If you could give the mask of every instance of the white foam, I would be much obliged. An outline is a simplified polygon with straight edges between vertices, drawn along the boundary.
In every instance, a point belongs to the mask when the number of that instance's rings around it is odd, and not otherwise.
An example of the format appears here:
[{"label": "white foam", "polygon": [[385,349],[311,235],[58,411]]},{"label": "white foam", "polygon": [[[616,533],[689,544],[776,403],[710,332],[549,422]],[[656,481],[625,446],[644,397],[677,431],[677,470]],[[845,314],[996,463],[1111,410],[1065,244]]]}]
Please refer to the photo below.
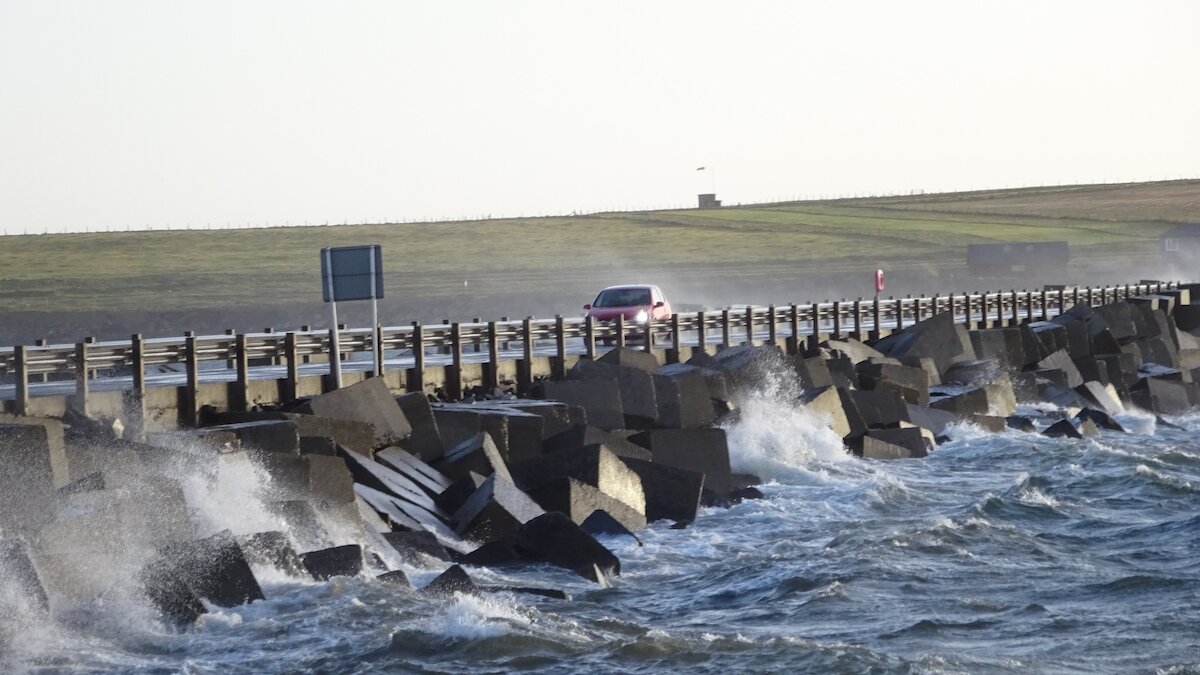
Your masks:
[{"label": "white foam", "polygon": [[425,623],[425,629],[429,632],[451,638],[478,639],[496,637],[515,632],[516,628],[529,628],[533,622],[531,616],[526,616],[514,602],[502,595],[493,595],[485,597],[456,593],[445,610],[430,617]]},{"label": "white foam", "polygon": [[764,479],[794,478],[799,470],[820,473],[826,465],[851,460],[840,439],[823,416],[800,405],[781,401],[764,394],[754,394],[743,401],[739,409],[740,415],[737,421],[725,426],[729,443],[731,464],[734,471],[752,473]]}]

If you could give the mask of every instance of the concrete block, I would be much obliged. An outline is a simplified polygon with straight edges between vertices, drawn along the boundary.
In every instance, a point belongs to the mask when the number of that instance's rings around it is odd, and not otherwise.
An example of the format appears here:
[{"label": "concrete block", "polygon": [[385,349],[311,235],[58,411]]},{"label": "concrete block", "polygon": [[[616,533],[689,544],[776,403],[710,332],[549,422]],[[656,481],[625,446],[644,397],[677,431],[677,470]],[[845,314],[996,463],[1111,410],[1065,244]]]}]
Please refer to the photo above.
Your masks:
[{"label": "concrete block", "polygon": [[143,594],[151,606],[154,607],[163,622],[181,627],[189,626],[207,611],[203,603],[181,576],[177,574],[173,566],[157,557],[142,568],[136,577],[141,584]]},{"label": "concrete block", "polygon": [[1036,427],[1034,423],[1030,418],[1022,416],[1010,416],[1006,418],[1006,427],[1015,430],[1030,433],[1036,432]]},{"label": "concrete block", "polygon": [[1143,378],[1131,391],[1134,403],[1145,410],[1159,414],[1177,415],[1189,412],[1193,407],[1188,390],[1189,385],[1178,382],[1155,378]]},{"label": "concrete block", "polygon": [[361,547],[357,544],[349,544],[300,554],[301,562],[312,578],[319,581],[324,581],[336,576],[357,576],[363,569],[363,556]]},{"label": "concrete block", "polygon": [[50,444],[46,428],[38,425],[0,424],[0,522],[4,523],[6,532],[27,528],[34,529],[51,520],[53,513],[51,508],[55,487]]},{"label": "concrete block", "polygon": [[44,611],[49,609],[49,601],[44,587],[30,556],[28,548],[24,541],[13,539],[0,539],[0,570],[7,585],[6,591],[22,598],[28,606],[38,608]]},{"label": "concrete block", "polygon": [[1043,435],[1054,438],[1067,438],[1082,439],[1083,435],[1072,420],[1068,419],[1064,419],[1055,423],[1042,432]]},{"label": "concrete block", "polygon": [[641,541],[631,530],[605,510],[600,509],[592,512],[580,525],[583,531],[594,537],[602,535],[615,536],[630,536],[641,545]]},{"label": "concrete block", "polygon": [[647,373],[656,373],[661,366],[654,354],[643,350],[632,349],[627,346],[610,350],[598,358],[598,362],[620,367],[637,369]]},{"label": "concrete block", "polygon": [[516,547],[520,553],[534,560],[545,562],[571,570],[583,577],[603,584],[608,577],[620,574],[620,563],[616,556],[581,529],[564,514],[550,511],[527,522],[518,532]]},{"label": "concrete block", "polygon": [[541,439],[543,443],[548,439],[571,428],[582,425],[586,423],[586,416],[581,408],[569,406],[560,402],[522,399],[486,401],[486,406],[502,410],[509,409],[537,415],[543,418]]},{"label": "concrete block", "polygon": [[866,426],[859,415],[856,407],[847,408],[839,389],[830,386],[818,389],[806,389],[801,393],[800,402],[805,408],[826,418],[831,428],[838,436],[843,438],[865,432]]},{"label": "concrete block", "polygon": [[992,359],[975,359],[977,360],[957,362],[948,368],[943,378],[943,382],[967,385],[983,385],[992,382],[1003,373],[1004,369],[1000,362]]},{"label": "concrete block", "polygon": [[1178,352],[1174,344],[1168,339],[1160,336],[1141,339],[1134,342],[1140,351],[1143,363],[1155,363],[1170,367],[1176,367],[1179,362]]},{"label": "concrete block", "polygon": [[842,390],[845,394],[844,402],[848,397],[868,428],[881,428],[897,426],[900,421],[909,422],[906,402],[900,394],[894,390],[881,389],[869,391]]},{"label": "concrete block", "polygon": [[942,436],[948,427],[960,421],[960,417],[952,412],[908,404],[907,409],[909,418],[912,424],[918,427],[927,429],[936,437]]},{"label": "concrete block", "polygon": [[93,472],[100,467],[84,466],[72,466],[71,458],[65,440],[64,424],[61,420],[42,417],[21,416],[9,414],[0,410],[0,425],[12,425],[35,426],[42,428],[45,433],[45,450],[50,465],[53,483],[56,488],[64,486],[76,479]]},{"label": "concrete block", "polygon": [[884,353],[853,338],[828,340],[824,345],[837,355],[847,358],[855,365],[871,359],[884,357]]},{"label": "concrete block", "polygon": [[579,406],[585,410],[588,423],[606,430],[625,428],[625,419],[620,386],[617,382],[603,379],[587,380],[545,381],[534,387],[534,394],[536,398],[560,401],[572,406]]},{"label": "concrete block", "polygon": [[466,501],[453,516],[451,524],[458,535],[467,541],[486,541],[514,534],[525,523],[545,512],[528,494],[518,488],[509,475],[497,472],[488,478]]},{"label": "concrete block", "polygon": [[890,429],[869,429],[865,435],[851,441],[851,448],[855,454],[866,459],[892,459],[919,458],[927,456],[926,440],[918,427]]},{"label": "concrete block", "polygon": [[450,449],[442,459],[432,466],[451,480],[458,480],[473,471],[486,477],[494,472],[502,472],[507,475],[507,465],[492,437],[483,431],[471,438]]},{"label": "concrete block", "polygon": [[899,360],[902,365],[915,368],[919,368],[926,373],[928,380],[929,386],[936,386],[942,384],[942,380],[935,361],[931,358],[925,357],[904,357]]},{"label": "concrete block", "polygon": [[[625,528],[632,530],[644,528],[647,522],[644,512],[638,510],[585,482],[569,477],[563,477],[544,482],[529,490],[529,493],[545,511],[556,511],[566,514],[575,523],[581,525],[595,512],[602,511],[607,513]],[[640,479],[637,474],[626,468],[637,479],[640,490]]]},{"label": "concrete block", "polygon": [[515,550],[515,536],[509,536],[504,538],[486,542],[466,554],[456,556],[455,561],[465,565],[494,568],[524,564],[529,562]]},{"label": "concrete block", "polygon": [[623,463],[636,473],[641,481],[646,500],[646,520],[652,522],[658,520],[672,520],[679,523],[690,523],[695,519],[705,481],[705,474],[699,471],[689,470],[650,461],[633,458],[622,458]]},{"label": "concrete block", "polygon": [[731,491],[731,473],[726,433],[722,428],[687,430],[651,430],[631,436],[629,440],[650,450],[653,462],[688,470],[697,471],[705,474],[705,487],[719,496],[726,496]]},{"label": "concrete block", "polygon": [[482,593],[481,589],[474,583],[466,572],[458,565],[453,565],[421,590],[423,594],[442,597],[448,597],[458,593],[469,595],[478,595]]},{"label": "concrete block", "polygon": [[443,519],[449,517],[436,504],[431,496],[421,489],[419,485],[400,473],[353,451],[342,449],[342,456],[353,477],[354,482],[387,493],[411,503]]},{"label": "concrete block", "polygon": [[320,455],[311,455],[300,458],[307,466],[308,492],[310,498],[319,504],[338,505],[354,502],[353,477],[343,458]]},{"label": "concrete block", "polygon": [[225,431],[233,433],[237,438],[241,447],[254,449],[272,453],[299,455],[299,434],[297,425],[289,420],[261,420],[208,427],[208,433]]},{"label": "concrete block", "polygon": [[427,531],[435,535],[444,546],[457,549],[462,543],[460,537],[437,516],[418,506],[387,493],[356,483],[355,491],[376,513],[384,516],[391,525],[392,530],[403,530],[416,532]]},{"label": "concrete block", "polygon": [[541,416],[512,408],[491,407],[481,404],[439,404],[432,409],[443,439],[448,443],[456,445],[480,432],[489,434],[506,461],[524,461],[540,455],[543,420]]},{"label": "concrete block", "polygon": [[423,392],[411,392],[394,398],[412,428],[410,436],[402,442],[401,447],[427,462],[440,458],[446,449],[428,399]]},{"label": "concrete block", "polygon": [[1020,329],[993,328],[970,331],[971,338],[973,347],[979,359],[996,361],[1002,369],[1022,369],[1027,363]]},{"label": "concrete block", "polygon": [[833,386],[834,382],[826,359],[820,356],[815,356],[806,358],[798,355],[793,358],[796,370],[799,375],[801,387],[811,389]]},{"label": "concrete block", "polygon": [[969,335],[964,327],[955,324],[951,313],[945,312],[931,317],[880,340],[876,345],[877,349],[887,355],[895,358],[910,357],[925,357],[934,359],[940,373],[944,373],[953,362],[976,359]]},{"label": "concrete block", "polygon": [[300,558],[284,533],[280,531],[267,531],[246,535],[238,536],[236,540],[248,563],[272,568],[291,576],[298,577],[308,575]]},{"label": "concrete block", "polygon": [[409,580],[402,570],[393,570],[376,575],[376,580],[386,584],[402,587],[411,587]]},{"label": "concrete block", "polygon": [[1176,308],[1172,318],[1180,331],[1186,332],[1194,336],[1200,335],[1200,304],[1182,304]]},{"label": "concrete block", "polygon": [[398,447],[393,446],[381,450],[376,453],[376,458],[379,462],[401,474],[419,486],[432,497],[439,495],[451,486],[452,481],[442,473],[412,454]]},{"label": "concrete block", "polygon": [[319,516],[311,503],[304,500],[269,501],[266,505],[269,511],[286,525],[285,529],[300,549],[308,550],[326,547],[331,545],[328,535],[321,523]]},{"label": "concrete block", "polygon": [[855,389],[859,387],[858,377],[852,359],[844,356],[826,359],[826,365],[830,372],[831,379],[835,387]]},{"label": "concrete block", "polygon": [[876,390],[889,389],[897,391],[906,402],[918,405],[927,405],[929,401],[929,377],[923,369],[868,361],[858,364],[857,369],[861,388],[865,390]]},{"label": "concrete block", "polygon": [[1068,336],[1064,326],[1048,321],[1037,321],[1025,325],[1039,343],[1039,354],[1054,354],[1055,352],[1068,350]]},{"label": "concrete block", "polygon": [[591,426],[582,426],[570,429],[544,442],[543,449],[545,453],[582,448],[591,445],[603,445],[619,457],[632,457],[649,460],[651,456],[648,450],[637,445],[616,434]]},{"label": "concrete block", "polygon": [[531,492],[549,482],[564,478],[572,478],[592,486],[604,494],[618,501],[639,514],[645,514],[645,496],[639,477],[632,471],[613,453],[602,445],[592,445],[580,448],[558,451],[544,455],[536,460],[512,465],[510,469],[516,484]]},{"label": "concrete block", "polygon": [[1089,421],[1098,428],[1122,432],[1126,431],[1123,426],[1113,419],[1111,416],[1104,412],[1090,408],[1085,408],[1075,415],[1075,421],[1081,425],[1085,420]]},{"label": "concrete block", "polygon": [[353,420],[372,424],[375,430],[375,448],[398,444],[411,435],[412,427],[382,378],[368,378],[358,383],[310,399],[299,408],[299,412],[339,419]]},{"label": "concrete block", "polygon": [[1115,389],[1110,385],[1104,385],[1095,381],[1088,381],[1074,390],[1097,410],[1107,415],[1116,415],[1124,412],[1124,407]]},{"label": "concrete block", "polygon": [[701,369],[683,364],[672,364],[661,368],[653,378],[658,409],[657,425],[669,428],[699,428],[711,423],[715,417],[714,410],[707,383]]},{"label": "concrete block", "polygon": [[624,367],[602,362],[579,359],[568,373],[569,379],[582,380],[602,380],[615,381],[619,384],[624,421],[623,426],[627,428],[648,428],[654,425],[659,414],[654,379],[651,373],[637,368]]},{"label": "concrete block", "polygon": [[[371,424],[359,421],[333,418],[301,413],[267,410],[263,411],[227,412],[213,413],[212,418],[217,425],[207,429],[220,429],[228,425],[252,422],[288,421],[294,424],[302,446],[300,452],[304,453],[304,438],[326,438],[358,452],[369,456],[374,447],[375,430]],[[251,439],[248,443],[276,452],[291,452],[288,450],[256,444]],[[280,441],[286,444],[286,438]]]},{"label": "concrete block", "polygon": [[173,567],[174,574],[184,581],[196,596],[222,607],[233,607],[265,598],[250,568],[240,547],[231,532],[227,530],[199,540],[171,544],[160,549],[161,560]]},{"label": "concrete block", "polygon": [[382,537],[398,554],[405,563],[424,568],[429,558],[447,562],[451,561],[451,554],[438,540],[432,533],[424,531],[383,532]]},{"label": "concrete block", "polygon": [[1093,308],[1094,313],[1100,317],[1108,327],[1111,334],[1119,343],[1123,344],[1134,339],[1138,336],[1137,327],[1134,321],[1134,307],[1128,303],[1118,302]]},{"label": "concrete block", "polygon": [[1054,352],[1037,363],[1038,368],[1044,370],[1059,370],[1063,372],[1067,378],[1066,386],[1070,388],[1078,387],[1083,384],[1083,379],[1074,363],[1065,349],[1061,349]]},{"label": "concrete block", "polygon": [[435,501],[444,512],[453,513],[459,509],[462,505],[486,480],[485,476],[470,470],[464,477],[455,481],[442,493],[435,497]]}]

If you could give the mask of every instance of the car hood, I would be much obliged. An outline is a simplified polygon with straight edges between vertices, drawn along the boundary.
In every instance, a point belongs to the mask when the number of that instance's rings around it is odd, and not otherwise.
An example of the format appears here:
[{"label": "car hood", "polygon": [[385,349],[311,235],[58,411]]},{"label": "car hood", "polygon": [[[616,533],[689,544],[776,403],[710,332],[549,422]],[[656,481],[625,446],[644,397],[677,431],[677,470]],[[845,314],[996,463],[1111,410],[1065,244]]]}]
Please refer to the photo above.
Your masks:
[{"label": "car hood", "polygon": [[596,319],[605,320],[615,319],[618,315],[623,315],[628,319],[634,319],[638,313],[644,311],[650,313],[650,307],[643,305],[636,306],[614,307],[592,307],[586,314]]}]

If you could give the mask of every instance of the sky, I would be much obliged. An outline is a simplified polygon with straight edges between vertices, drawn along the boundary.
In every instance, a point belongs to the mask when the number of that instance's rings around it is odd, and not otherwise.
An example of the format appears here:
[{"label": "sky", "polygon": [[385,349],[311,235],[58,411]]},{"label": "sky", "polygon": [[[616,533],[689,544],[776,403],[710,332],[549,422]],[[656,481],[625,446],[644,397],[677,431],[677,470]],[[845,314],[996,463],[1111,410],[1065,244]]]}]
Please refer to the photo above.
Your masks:
[{"label": "sky", "polygon": [[1187,1],[923,2],[515,2],[89,1],[0,0],[0,233],[400,221],[536,215],[693,206],[698,193],[713,190],[728,204],[827,196],[1200,177],[1200,3]]}]

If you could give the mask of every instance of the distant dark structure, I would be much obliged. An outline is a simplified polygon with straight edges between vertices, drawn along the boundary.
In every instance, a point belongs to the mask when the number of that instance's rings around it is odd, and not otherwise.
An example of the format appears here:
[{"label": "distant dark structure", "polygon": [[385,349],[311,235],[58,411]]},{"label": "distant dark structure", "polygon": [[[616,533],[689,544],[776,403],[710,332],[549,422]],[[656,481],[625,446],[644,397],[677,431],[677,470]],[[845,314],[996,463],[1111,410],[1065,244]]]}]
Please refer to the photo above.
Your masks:
[{"label": "distant dark structure", "polygon": [[1193,262],[1200,259],[1200,222],[1194,222],[1178,226],[1160,235],[1160,251],[1164,262]]},{"label": "distant dark structure", "polygon": [[1017,273],[1062,273],[1070,258],[1068,242],[1023,242],[984,244],[972,244],[967,246],[967,266],[972,273],[982,276],[1005,276]]},{"label": "distant dark structure", "polygon": [[698,205],[700,209],[713,208],[719,208],[721,205],[721,201],[716,198],[716,193],[704,193],[698,195]]}]

